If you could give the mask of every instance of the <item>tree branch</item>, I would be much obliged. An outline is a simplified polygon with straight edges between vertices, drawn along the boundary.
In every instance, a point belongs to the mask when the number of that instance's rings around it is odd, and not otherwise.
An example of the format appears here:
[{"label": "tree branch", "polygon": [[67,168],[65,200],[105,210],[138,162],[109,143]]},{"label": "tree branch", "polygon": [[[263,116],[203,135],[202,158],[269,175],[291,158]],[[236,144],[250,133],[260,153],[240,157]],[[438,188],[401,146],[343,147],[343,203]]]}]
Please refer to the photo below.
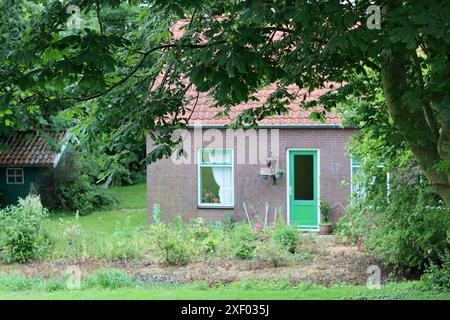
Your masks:
[{"label": "tree branch", "polygon": [[261,28],[262,30],[272,32],[272,31],[277,32],[277,31],[281,32],[290,33],[294,33],[295,31],[288,28],[282,27],[264,27],[266,28]]},{"label": "tree branch", "polygon": [[188,48],[193,49],[209,47],[209,46],[226,43],[224,41],[217,41],[217,42],[201,44],[181,44],[175,43],[158,46],[151,49],[143,53],[139,61],[131,71],[123,78],[109,87],[109,88],[102,92],[87,97],[79,98],[74,99],[79,102],[85,102],[102,96],[110,92],[117,87],[121,85],[131,78],[142,66],[148,56],[153,52],[160,50],[172,48]]},{"label": "tree branch", "polygon": [[197,11],[197,9],[194,10],[189,23],[188,29],[191,29],[192,27],[193,22]]},{"label": "tree branch", "polygon": [[433,111],[429,102],[423,96],[424,87],[425,87],[422,71],[419,59],[416,52],[412,56],[412,60],[415,71],[416,81],[421,91],[422,109],[423,107],[425,117],[428,125],[430,129],[436,138],[439,136],[439,131],[438,127]]},{"label": "tree branch", "polygon": [[100,29],[100,33],[103,37],[104,35],[104,30],[100,14],[100,5],[99,0],[96,0],[96,13],[98,22]]},{"label": "tree branch", "polygon": [[198,91],[197,90],[197,94],[196,96],[194,105],[191,111],[189,116],[186,121],[186,124],[190,124],[189,123],[198,103],[199,97],[200,92]]}]

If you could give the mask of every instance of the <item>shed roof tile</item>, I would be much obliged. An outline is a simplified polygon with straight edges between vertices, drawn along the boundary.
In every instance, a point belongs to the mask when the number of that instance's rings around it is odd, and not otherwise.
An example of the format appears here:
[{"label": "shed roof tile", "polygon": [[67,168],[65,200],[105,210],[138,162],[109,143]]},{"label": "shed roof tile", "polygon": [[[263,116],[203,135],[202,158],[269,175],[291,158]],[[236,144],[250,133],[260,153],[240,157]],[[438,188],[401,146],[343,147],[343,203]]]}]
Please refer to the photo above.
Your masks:
[{"label": "shed roof tile", "polygon": [[[42,136],[37,133],[21,132],[4,137],[0,137],[0,165],[25,165],[44,166],[53,165],[58,156],[58,152],[56,152]],[[51,136],[58,141],[62,141],[64,137],[64,133],[51,134]]]}]

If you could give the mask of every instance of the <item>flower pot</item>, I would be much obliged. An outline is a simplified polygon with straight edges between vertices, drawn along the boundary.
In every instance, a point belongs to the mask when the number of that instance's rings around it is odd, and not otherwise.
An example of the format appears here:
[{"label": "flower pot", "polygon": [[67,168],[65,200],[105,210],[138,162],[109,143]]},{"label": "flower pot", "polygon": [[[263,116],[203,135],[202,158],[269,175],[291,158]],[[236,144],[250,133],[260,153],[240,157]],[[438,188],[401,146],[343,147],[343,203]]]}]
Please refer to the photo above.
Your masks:
[{"label": "flower pot", "polygon": [[219,198],[214,198],[214,203],[219,203],[220,202]]},{"label": "flower pot", "polygon": [[259,175],[260,179],[265,180],[267,180],[269,176],[267,175],[261,174]]},{"label": "flower pot", "polygon": [[319,226],[319,233],[322,235],[330,235],[332,232],[332,227],[331,223],[321,223]]}]

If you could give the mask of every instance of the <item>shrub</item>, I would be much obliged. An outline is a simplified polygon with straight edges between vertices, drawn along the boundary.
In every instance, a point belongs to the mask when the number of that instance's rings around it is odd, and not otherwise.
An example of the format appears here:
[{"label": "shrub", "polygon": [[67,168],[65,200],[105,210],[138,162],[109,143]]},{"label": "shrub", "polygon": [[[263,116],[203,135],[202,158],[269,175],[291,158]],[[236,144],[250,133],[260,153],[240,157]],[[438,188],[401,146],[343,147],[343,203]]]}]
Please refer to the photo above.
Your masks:
[{"label": "shrub", "polygon": [[369,226],[371,217],[369,210],[366,210],[363,204],[364,203],[354,202],[349,206],[347,207],[346,214],[338,221],[335,229],[335,233],[338,237],[347,242],[354,244],[358,243],[364,240],[368,235]]},{"label": "shrub", "polygon": [[[395,272],[404,273],[422,271],[430,261],[438,262],[440,257],[447,249],[447,232],[450,228],[449,212],[442,200],[429,183],[423,172],[422,166],[405,146],[402,139],[396,139],[393,131],[387,127],[383,127],[386,119],[374,119],[373,128],[368,127],[358,135],[353,136],[351,140],[351,155],[359,160],[359,168],[353,172],[353,184],[354,190],[351,203],[338,225],[336,233],[362,245],[366,251],[375,256],[381,262],[394,268]],[[347,114],[357,123],[366,120],[359,119],[357,113],[351,112]]]},{"label": "shrub", "polygon": [[207,226],[202,218],[198,218],[193,221],[193,223],[188,226],[188,230],[189,232],[195,240],[203,240],[207,238],[210,233],[210,228]]},{"label": "shrub", "polygon": [[[393,267],[396,272],[403,273],[422,270],[429,261],[437,262],[448,247],[447,240],[447,232],[450,228],[450,221],[448,217],[448,211],[444,206],[425,178],[421,177],[416,167],[406,164],[397,168],[377,168],[377,171],[368,173],[374,178],[363,180],[364,196],[355,199],[338,226],[337,232],[356,241],[362,242],[366,250],[373,254],[384,263]],[[386,172],[390,172],[389,193],[386,184]]]},{"label": "shrub", "polygon": [[66,180],[58,182],[56,188],[57,207],[62,210],[69,211],[77,211],[81,214],[85,214],[97,210],[114,205],[117,201],[110,191],[102,186],[93,185],[88,176],[84,175],[80,175],[74,180]]},{"label": "shrub", "polygon": [[296,226],[282,224],[277,226],[272,236],[273,241],[277,242],[279,244],[291,253],[293,254],[297,252],[298,246],[300,242],[299,232]]},{"label": "shrub", "polygon": [[[367,240],[367,248],[372,251],[387,264],[396,266],[399,271],[408,271],[414,269],[422,269],[428,260],[438,261],[439,257],[447,248],[446,234],[449,227],[449,220],[446,210],[442,210],[427,206],[427,200],[431,190],[419,190],[417,202],[413,205],[409,206],[404,202],[409,200],[413,203],[414,199],[410,199],[410,195],[402,195],[406,198],[399,199],[398,203],[403,203],[398,207],[393,205],[391,209],[385,209],[385,212],[376,212],[376,224],[371,231],[371,236]],[[400,191],[398,195],[393,197],[400,197]]]},{"label": "shrub", "polygon": [[77,211],[81,214],[85,214],[89,212],[111,206],[117,203],[116,199],[110,191],[104,186],[95,184],[101,171],[93,157],[85,154],[69,151],[55,171],[56,189],[56,208],[65,211]]},{"label": "shrub", "polygon": [[442,260],[442,264],[439,266],[433,262],[431,265],[426,271],[424,275],[422,276],[421,280],[426,288],[434,291],[443,292],[450,292],[450,254],[448,251],[444,256]]},{"label": "shrub", "polygon": [[98,270],[92,277],[88,279],[88,286],[98,286],[102,288],[114,289],[134,286],[136,283],[136,281],[128,275],[128,273],[123,270],[117,269],[107,269],[103,270]]},{"label": "shrub", "polygon": [[157,236],[157,247],[158,253],[161,259],[171,266],[176,266],[185,265],[190,262],[192,253],[189,247],[186,245],[187,241],[186,237],[183,233],[183,231],[173,227],[174,226],[163,226]]},{"label": "shrub", "polygon": [[215,238],[214,235],[210,235],[202,241],[202,246],[203,252],[208,254],[216,252],[219,243],[218,239]]},{"label": "shrub", "polygon": [[235,252],[235,256],[241,259],[246,260],[253,258],[253,254],[255,249],[255,245],[254,244],[244,243],[242,245],[237,247]]},{"label": "shrub", "polygon": [[233,229],[230,235],[231,239],[234,249],[234,255],[241,259],[247,260],[252,258],[255,249],[257,236],[252,228],[245,224],[241,223],[236,225]]},{"label": "shrub", "polygon": [[264,228],[264,226],[258,223],[256,223],[254,228],[253,231],[258,241],[264,241],[270,239],[272,231],[273,231],[272,229]]},{"label": "shrub", "polygon": [[0,211],[0,248],[3,248],[2,256],[5,262],[14,262],[25,263],[29,261],[37,259],[42,252],[48,247],[48,237],[45,226],[46,220],[48,213],[46,209],[42,206],[39,196],[31,195],[24,199],[19,199],[18,205],[9,207]]},{"label": "shrub", "polygon": [[111,185],[121,186],[132,185],[138,184],[146,182],[146,170],[139,167],[133,168],[128,164],[124,164],[117,162],[111,162],[108,169],[112,174]]},{"label": "shrub", "polygon": [[293,256],[289,252],[286,248],[278,243],[270,241],[265,242],[260,242],[256,245],[253,256],[253,261],[252,265],[256,268],[273,267],[278,267],[291,265],[295,260]]}]

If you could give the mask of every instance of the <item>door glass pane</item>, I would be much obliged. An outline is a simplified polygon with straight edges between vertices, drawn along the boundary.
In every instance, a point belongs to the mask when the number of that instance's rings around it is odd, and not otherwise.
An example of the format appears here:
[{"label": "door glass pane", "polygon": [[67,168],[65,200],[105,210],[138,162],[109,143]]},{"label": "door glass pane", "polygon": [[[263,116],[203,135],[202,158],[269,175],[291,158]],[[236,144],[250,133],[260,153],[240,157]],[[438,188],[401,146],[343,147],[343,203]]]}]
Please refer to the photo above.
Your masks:
[{"label": "door glass pane", "polygon": [[294,200],[314,200],[314,160],[313,155],[294,155]]}]

